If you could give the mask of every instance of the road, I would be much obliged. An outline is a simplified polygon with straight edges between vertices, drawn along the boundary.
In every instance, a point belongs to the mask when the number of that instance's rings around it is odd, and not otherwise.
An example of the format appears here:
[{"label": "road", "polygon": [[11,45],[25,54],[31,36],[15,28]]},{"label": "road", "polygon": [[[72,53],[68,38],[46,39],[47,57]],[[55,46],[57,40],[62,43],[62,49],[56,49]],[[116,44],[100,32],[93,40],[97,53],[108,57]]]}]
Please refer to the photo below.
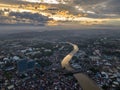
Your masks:
[{"label": "road", "polygon": [[[72,75],[75,77],[82,88],[84,90],[103,90],[99,87],[98,87],[96,83],[86,75],[82,73],[77,73]],[[78,46],[74,44],[70,43],[67,43],[73,46],[73,49],[68,55],[67,54],[61,62],[62,68],[64,68],[68,71],[72,71],[70,72],[75,71],[74,68],[72,68],[69,62],[77,51],[79,50]]]}]

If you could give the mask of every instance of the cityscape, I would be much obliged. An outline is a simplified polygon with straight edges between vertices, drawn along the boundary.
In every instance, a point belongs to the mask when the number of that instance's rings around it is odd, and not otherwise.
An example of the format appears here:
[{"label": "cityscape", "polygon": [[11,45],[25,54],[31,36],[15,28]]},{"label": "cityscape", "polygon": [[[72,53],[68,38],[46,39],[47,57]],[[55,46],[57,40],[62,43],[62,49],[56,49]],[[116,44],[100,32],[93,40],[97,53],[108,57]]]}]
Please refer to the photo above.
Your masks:
[{"label": "cityscape", "polygon": [[[58,31],[60,35],[54,34],[57,33],[56,31],[38,32],[33,35],[32,34],[34,33],[24,33],[26,37],[18,37],[18,35],[11,34],[10,36],[15,36],[11,38],[7,36],[6,36],[0,40],[0,59],[1,85],[1,89],[4,90],[18,90],[16,89],[23,90],[83,90],[82,88],[77,81],[73,76],[74,74],[79,73],[83,73],[92,79],[99,87],[103,88],[103,90],[119,90],[120,86],[120,68],[119,49],[120,49],[119,45],[120,43],[119,30],[113,32],[111,31],[102,31],[98,33],[93,38],[91,33],[91,35],[88,39],[87,32],[89,31],[84,31],[80,30],[82,31],[77,31],[73,33],[71,32],[73,31],[67,31],[64,35],[64,37],[58,38],[63,32],[64,34],[64,31]],[[64,41],[74,42],[79,47],[79,51],[77,52],[69,62],[71,66],[75,71],[70,72],[65,70],[61,67],[61,63],[62,59],[74,48],[68,43]],[[52,37],[52,35],[58,39],[54,39],[50,38],[51,40],[50,42],[47,37],[46,39],[46,35],[50,34]],[[74,34],[73,39],[66,35],[68,34],[66,33],[72,34],[70,35]],[[42,38],[37,36],[37,34],[42,36],[43,35],[45,36]],[[112,32],[110,35],[107,35],[107,32]],[[34,35],[38,38],[32,39]],[[116,32],[115,36],[111,34]],[[23,35],[23,33],[19,33],[19,35]],[[82,34],[86,35],[86,37],[82,36]],[[26,34],[30,34],[31,37],[30,37]],[[95,37],[97,36],[101,36],[99,37]],[[8,37],[7,39],[5,38]],[[17,39],[12,39],[15,38]]]},{"label": "cityscape", "polygon": [[120,90],[120,9],[119,0],[87,0],[27,0],[0,0],[0,90]]}]

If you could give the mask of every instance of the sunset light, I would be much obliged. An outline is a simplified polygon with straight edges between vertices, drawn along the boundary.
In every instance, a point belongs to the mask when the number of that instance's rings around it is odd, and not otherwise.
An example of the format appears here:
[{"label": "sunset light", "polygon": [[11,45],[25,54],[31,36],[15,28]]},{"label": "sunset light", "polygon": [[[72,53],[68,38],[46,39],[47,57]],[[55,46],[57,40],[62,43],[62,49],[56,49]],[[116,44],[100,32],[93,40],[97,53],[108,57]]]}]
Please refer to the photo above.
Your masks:
[{"label": "sunset light", "polygon": [[0,0],[0,90],[120,90],[120,0]]}]

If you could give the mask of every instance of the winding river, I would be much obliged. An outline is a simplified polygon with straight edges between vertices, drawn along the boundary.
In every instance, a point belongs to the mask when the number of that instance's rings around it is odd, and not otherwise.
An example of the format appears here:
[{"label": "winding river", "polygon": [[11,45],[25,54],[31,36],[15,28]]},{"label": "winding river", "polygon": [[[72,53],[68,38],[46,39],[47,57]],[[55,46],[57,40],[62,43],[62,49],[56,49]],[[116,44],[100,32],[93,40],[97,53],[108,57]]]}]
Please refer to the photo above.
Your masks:
[{"label": "winding river", "polygon": [[[96,83],[86,75],[82,73],[75,73],[77,74],[73,74],[73,75],[76,79],[82,88],[84,90],[103,90],[99,87],[98,87]],[[64,68],[68,71],[72,71],[70,72],[75,71],[74,68],[72,68],[69,62],[71,60],[75,53],[77,53],[77,52],[79,49],[77,45],[71,43],[67,43],[73,46],[73,50],[67,55],[63,58],[62,63],[61,61],[62,68]]]}]

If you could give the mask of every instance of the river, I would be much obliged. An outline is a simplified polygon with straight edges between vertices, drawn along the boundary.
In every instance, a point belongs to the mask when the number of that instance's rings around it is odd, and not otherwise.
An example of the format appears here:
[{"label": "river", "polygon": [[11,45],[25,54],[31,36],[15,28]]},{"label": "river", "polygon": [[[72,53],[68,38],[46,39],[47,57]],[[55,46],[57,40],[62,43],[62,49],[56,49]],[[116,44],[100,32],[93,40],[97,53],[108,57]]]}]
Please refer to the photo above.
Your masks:
[{"label": "river", "polygon": [[[98,87],[96,83],[86,75],[83,73],[75,73],[77,74],[73,74],[73,75],[76,79],[82,88],[84,90],[103,90],[99,87]],[[65,56],[61,62],[62,68],[64,68],[68,71],[72,71],[70,72],[75,71],[75,69],[71,67],[70,63],[68,62],[71,60],[75,53],[77,53],[77,52],[79,49],[77,45],[71,43],[67,43],[73,46],[73,50],[67,55]]]}]

